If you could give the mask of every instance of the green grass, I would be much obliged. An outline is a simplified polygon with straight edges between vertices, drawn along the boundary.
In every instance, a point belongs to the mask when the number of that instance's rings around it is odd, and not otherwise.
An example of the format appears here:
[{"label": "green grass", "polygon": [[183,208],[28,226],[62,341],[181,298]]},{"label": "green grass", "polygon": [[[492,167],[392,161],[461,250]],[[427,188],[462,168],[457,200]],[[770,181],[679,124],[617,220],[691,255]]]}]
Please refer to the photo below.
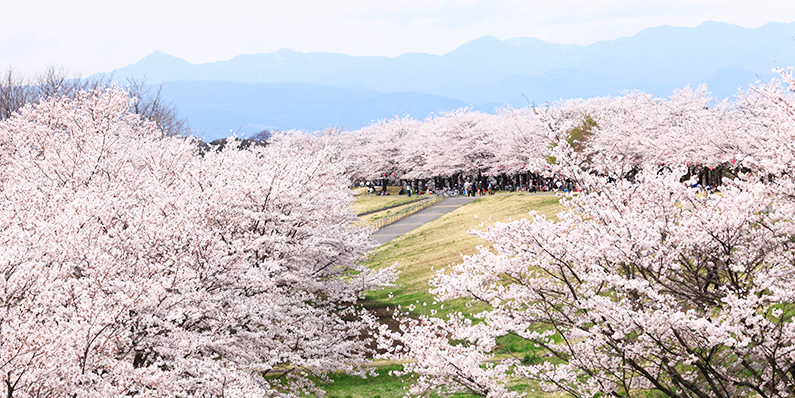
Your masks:
[{"label": "green grass", "polygon": [[415,205],[417,201],[422,199],[412,200],[412,201],[397,205],[381,211],[377,211],[360,216],[360,219],[366,222],[373,222],[389,216],[399,212]]},{"label": "green grass", "polygon": [[[427,195],[418,196],[414,195],[410,197],[398,194],[400,187],[395,187],[389,186],[388,190],[391,194],[382,196],[376,195],[370,196],[367,192],[366,188],[353,188],[357,198],[353,204],[353,209],[356,214],[364,214],[409,202],[412,202],[425,197],[430,197]],[[376,190],[380,191],[380,187]]]},{"label": "green grass", "polygon": [[504,222],[528,217],[529,210],[534,210],[550,218],[562,209],[557,197],[549,195],[522,194],[490,196],[484,197],[443,216],[381,246],[372,253],[369,265],[376,268],[397,264],[401,272],[395,288],[370,293],[366,296],[369,301],[391,306],[399,305],[403,307],[413,304],[419,307],[417,312],[428,311],[433,308],[445,313],[449,310],[469,311],[464,300],[445,304],[445,309],[435,303],[433,296],[428,293],[429,287],[428,282],[436,271],[462,261],[462,256],[475,254],[477,246],[485,246],[487,242],[469,233],[469,229],[484,229],[498,222]]},{"label": "green grass", "polygon": [[[399,305],[404,309],[413,303],[416,307],[415,314],[431,315],[431,310],[438,311],[437,316],[443,316],[451,311],[460,311],[466,313],[478,312],[487,309],[484,305],[467,306],[466,300],[437,303],[429,292],[428,282],[437,270],[446,269],[451,265],[462,261],[462,255],[475,254],[477,246],[484,246],[488,243],[469,233],[470,229],[484,229],[498,222],[506,222],[528,217],[532,209],[552,219],[562,208],[557,197],[552,195],[530,194],[509,194],[483,197],[389,242],[374,250],[368,262],[371,267],[382,267],[397,263],[401,273],[395,287],[383,291],[369,292],[362,303],[372,311],[384,322],[391,323],[392,310]],[[326,397],[343,398],[376,397],[382,398],[403,397],[413,380],[408,376],[401,377],[389,375],[388,371],[402,369],[401,365],[389,364],[376,366],[379,376],[364,378],[343,374],[337,374],[330,376],[335,382],[321,386],[327,391]],[[513,336],[506,336],[499,340],[501,347],[496,353],[499,358],[513,355],[524,361],[534,362],[546,359],[543,351],[524,340]],[[511,388],[527,392],[527,396],[533,398],[549,398],[556,395],[541,393],[536,383],[517,379]],[[365,192],[365,197],[359,197],[357,201],[364,199],[371,208],[374,202]],[[470,394],[455,394],[454,397],[474,397]]]},{"label": "green grass", "polygon": [[[325,398],[401,398],[405,396],[413,380],[411,376],[402,376],[390,375],[389,371],[402,370],[402,365],[391,364],[377,367],[378,376],[369,376],[365,379],[359,376],[341,373],[329,375],[329,379],[334,381],[330,383],[324,383],[314,379],[322,389],[326,391]],[[550,398],[560,395],[544,393],[538,387],[537,383],[524,380],[518,380],[509,387],[513,390],[526,392],[528,398]],[[455,398],[473,398],[478,396],[470,393],[459,392],[451,395]],[[443,395],[431,394],[433,398],[441,397]]]},{"label": "green grass", "polygon": [[[326,392],[326,398],[401,398],[405,396],[412,382],[411,376],[397,376],[388,374],[390,371],[401,370],[402,366],[393,364],[377,367],[378,376],[369,376],[365,379],[359,376],[349,375],[342,373],[330,375],[330,379],[334,382],[326,384],[319,384]],[[478,396],[473,394],[460,392],[451,395],[451,397],[458,398],[473,398]],[[442,397],[442,395],[432,394],[432,398]],[[524,385],[518,385],[515,387],[524,388]]]},{"label": "green grass", "polygon": [[378,376],[373,377],[369,376],[365,379],[359,376],[340,373],[329,376],[333,381],[333,383],[323,384],[322,387],[326,392],[326,398],[396,398],[403,397],[408,390],[411,380],[407,377],[394,376],[388,373],[392,370],[398,370],[403,367],[399,365],[386,365],[378,368]]}]

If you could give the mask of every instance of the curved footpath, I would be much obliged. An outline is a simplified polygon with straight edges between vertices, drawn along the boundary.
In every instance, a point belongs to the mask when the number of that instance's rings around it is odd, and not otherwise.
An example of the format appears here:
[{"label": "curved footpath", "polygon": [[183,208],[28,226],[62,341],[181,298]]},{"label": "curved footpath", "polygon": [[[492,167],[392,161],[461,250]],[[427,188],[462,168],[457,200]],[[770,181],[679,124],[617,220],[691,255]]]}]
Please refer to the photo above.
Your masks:
[{"label": "curved footpath", "polygon": [[387,242],[439,217],[479,198],[479,197],[461,197],[455,198],[447,198],[433,205],[414,214],[405,217],[380,229],[371,236],[378,246]]}]

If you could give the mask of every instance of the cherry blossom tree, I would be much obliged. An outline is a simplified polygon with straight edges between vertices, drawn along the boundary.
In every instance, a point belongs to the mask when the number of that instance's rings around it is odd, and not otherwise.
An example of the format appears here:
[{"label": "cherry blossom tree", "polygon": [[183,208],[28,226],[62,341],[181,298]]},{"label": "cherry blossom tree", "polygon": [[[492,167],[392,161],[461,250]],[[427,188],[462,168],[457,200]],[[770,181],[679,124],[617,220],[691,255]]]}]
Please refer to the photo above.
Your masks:
[{"label": "cherry blossom tree", "polygon": [[426,141],[420,134],[419,128],[423,122],[407,117],[397,117],[386,120],[380,120],[359,130],[347,132],[341,134],[346,143],[340,146],[341,150],[350,152],[354,167],[354,175],[371,180],[394,180],[402,178],[409,174],[415,175],[425,164],[425,157],[427,152],[422,148]]},{"label": "cherry blossom tree", "polygon": [[[681,147],[693,132],[708,140],[694,145],[717,154],[728,148],[740,151],[735,159],[745,168],[735,180],[725,180],[721,195],[701,196],[682,177],[687,175],[686,160],[661,171],[656,161],[635,163],[654,151],[639,151],[643,156],[587,158],[562,140],[553,148],[556,172],[575,181],[584,193],[563,199],[566,208],[554,221],[532,213],[530,219],[501,224],[477,234],[492,244],[440,273],[431,281],[432,291],[440,300],[463,298],[486,304],[489,310],[473,315],[454,313],[445,319],[426,316],[404,318],[401,331],[382,330],[381,343],[391,357],[414,359],[404,370],[419,375],[410,393],[421,395],[442,385],[454,385],[482,396],[520,396],[509,388],[512,378],[536,379],[542,388],[579,397],[616,396],[725,397],[795,397],[795,247],[795,181],[788,170],[795,156],[792,144],[795,103],[791,70],[780,70],[787,88],[775,83],[757,86],[732,108],[715,112],[679,103],[700,103],[701,94],[687,91],[677,94],[654,128],[667,134],[666,148]],[[505,335],[533,344],[547,354],[540,361],[498,360],[494,353]],[[744,126],[744,131],[727,131],[698,124],[706,113],[706,123],[724,119],[723,129]],[[644,107],[628,106],[622,111],[644,124]],[[624,179],[626,169],[616,162],[626,161],[639,170],[632,180]],[[611,128],[603,113],[593,112],[600,130]],[[737,144],[724,141],[725,137],[738,137]],[[649,107],[660,112],[658,103]]]},{"label": "cherry blossom tree", "polygon": [[484,170],[496,172],[504,168],[499,166],[505,165],[516,170],[530,170],[536,172],[540,171],[539,166],[543,169],[544,160],[548,154],[552,140],[549,129],[544,124],[538,109],[529,107],[520,109],[506,108],[498,110],[491,118],[489,125],[489,141],[488,145],[494,152],[492,163],[486,166]]},{"label": "cherry blossom tree", "polygon": [[446,113],[426,119],[422,126],[425,131],[425,137],[429,138],[426,143],[432,155],[429,156],[427,167],[436,172],[433,174],[447,177],[466,172],[473,172],[473,167],[485,165],[485,161],[490,163],[490,151],[484,147],[487,135],[483,128],[488,115],[481,112],[476,112],[466,109],[461,109],[457,111]]},{"label": "cherry blossom tree", "polygon": [[233,140],[222,150],[203,151],[195,140],[164,136],[153,124],[130,111],[133,102],[124,91],[113,88],[77,92],[71,97],[56,96],[24,107],[0,126],[0,288],[0,392],[9,397],[46,396],[249,396],[294,395],[317,389],[306,377],[334,370],[356,371],[367,355],[365,333],[367,314],[354,305],[363,292],[392,282],[392,270],[374,271],[357,264],[370,245],[368,230],[356,226],[350,207],[351,197],[338,149],[315,143],[312,151],[288,141],[241,150]]}]

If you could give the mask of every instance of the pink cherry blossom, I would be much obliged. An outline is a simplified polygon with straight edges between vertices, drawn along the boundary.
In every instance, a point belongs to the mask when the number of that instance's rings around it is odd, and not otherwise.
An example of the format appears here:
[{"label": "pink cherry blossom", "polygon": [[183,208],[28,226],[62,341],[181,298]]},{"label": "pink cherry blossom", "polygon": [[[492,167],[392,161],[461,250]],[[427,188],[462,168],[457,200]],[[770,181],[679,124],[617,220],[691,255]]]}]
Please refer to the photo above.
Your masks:
[{"label": "pink cherry blossom", "polygon": [[118,88],[76,93],[73,99],[57,96],[23,108],[18,114],[0,124],[0,232],[0,389],[6,397],[51,396],[101,397],[114,396],[248,396],[293,395],[316,389],[306,376],[333,370],[355,371],[369,353],[362,335],[370,318],[354,305],[364,291],[378,288],[393,281],[393,270],[374,271],[357,264],[370,246],[369,230],[356,226],[345,166],[339,150],[328,142],[291,137],[275,139],[268,146],[239,150],[232,140],[223,150],[203,149],[192,139],[164,138],[153,124],[128,111],[132,100]]},{"label": "pink cherry blossom", "polygon": [[[670,100],[658,100],[642,93],[563,104],[536,112],[552,138],[550,172],[575,182],[582,193],[560,197],[565,208],[554,221],[531,212],[529,218],[497,225],[485,231],[472,231],[491,245],[434,276],[430,290],[440,300],[463,298],[488,305],[489,310],[476,314],[454,313],[448,318],[395,316],[403,321],[401,331],[382,330],[380,341],[388,357],[414,360],[404,368],[419,375],[410,393],[419,395],[448,383],[488,397],[512,397],[518,395],[507,387],[514,378],[538,380],[543,388],[576,396],[640,396],[650,389],[671,397],[795,397],[795,323],[792,316],[795,299],[795,223],[795,182],[791,173],[795,156],[795,101],[791,69],[781,70],[784,87],[778,82],[753,86],[733,102],[711,103],[703,88],[678,90]],[[692,187],[692,160],[707,168],[721,165],[732,158],[734,176],[723,179],[720,194],[702,194]],[[526,340],[546,353],[539,363],[523,363],[520,358],[498,361],[493,354],[506,334]],[[598,126],[583,150],[575,150],[565,139],[573,123],[572,112],[591,115]]]}]

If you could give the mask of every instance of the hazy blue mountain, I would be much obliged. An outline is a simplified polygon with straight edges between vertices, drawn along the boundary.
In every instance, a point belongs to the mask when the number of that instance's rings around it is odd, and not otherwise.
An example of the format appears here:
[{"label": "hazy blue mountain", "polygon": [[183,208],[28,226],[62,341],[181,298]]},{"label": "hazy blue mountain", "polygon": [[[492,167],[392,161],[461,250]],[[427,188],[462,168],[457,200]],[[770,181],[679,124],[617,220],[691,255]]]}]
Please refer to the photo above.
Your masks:
[{"label": "hazy blue mountain", "polygon": [[[431,114],[444,112],[469,106],[464,102],[426,94],[406,92],[398,93],[379,93],[367,90],[338,88],[330,86],[304,83],[244,83],[215,81],[211,82],[177,82],[163,83],[162,95],[171,100],[183,117],[187,118],[191,127],[198,130],[196,135],[208,141],[236,134],[244,136],[250,136],[262,130],[300,129],[310,131],[320,130],[327,127],[360,128],[381,119],[407,115],[421,120]],[[485,111],[493,111],[500,104],[492,104],[472,108]]]},{"label": "hazy blue mountain", "polygon": [[[529,101],[541,103],[570,98],[618,95],[627,90],[642,90],[666,98],[676,88],[706,84],[716,98],[730,97],[757,78],[770,80],[773,67],[795,65],[795,24],[769,23],[753,30],[718,22],[706,22],[694,28],[657,27],[644,30],[631,37],[599,42],[585,46],[555,44],[532,38],[498,39],[488,36],[471,41],[444,55],[409,53],[394,57],[360,57],[322,52],[302,53],[285,49],[265,54],[241,55],[229,60],[195,65],[157,51],[134,64],[115,71],[115,76],[144,76],[149,84],[168,83],[166,92],[174,96],[175,103],[193,126],[207,132],[223,127],[227,130],[249,125],[312,129],[316,126],[340,125],[355,128],[369,121],[406,113],[421,118],[424,112],[449,110],[473,104],[508,104],[522,107]],[[207,82],[239,83],[234,85]],[[224,90],[216,95],[211,90]]]}]

